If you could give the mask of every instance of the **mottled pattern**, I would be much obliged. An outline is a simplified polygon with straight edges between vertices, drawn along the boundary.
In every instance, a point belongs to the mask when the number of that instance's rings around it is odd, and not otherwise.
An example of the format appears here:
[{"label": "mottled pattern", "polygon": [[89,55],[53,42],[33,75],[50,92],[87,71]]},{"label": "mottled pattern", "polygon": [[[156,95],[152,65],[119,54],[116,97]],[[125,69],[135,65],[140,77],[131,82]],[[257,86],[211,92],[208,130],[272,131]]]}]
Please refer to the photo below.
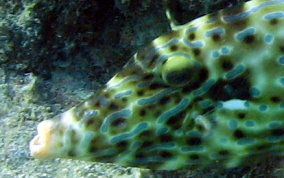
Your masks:
[{"label": "mottled pattern", "polygon": [[31,143],[31,152],[36,157],[62,157],[95,161],[116,163],[127,166],[172,170],[189,167],[200,167],[215,163],[229,167],[248,164],[272,154],[280,154],[284,147],[284,125],[283,121],[284,111],[284,51],[284,0],[254,0],[244,4],[212,14],[204,16],[177,28],[172,32],[156,39],[147,47],[137,53],[121,71],[117,74],[98,92],[79,106],[73,108],[54,120],[42,122],[38,128],[39,134]]}]

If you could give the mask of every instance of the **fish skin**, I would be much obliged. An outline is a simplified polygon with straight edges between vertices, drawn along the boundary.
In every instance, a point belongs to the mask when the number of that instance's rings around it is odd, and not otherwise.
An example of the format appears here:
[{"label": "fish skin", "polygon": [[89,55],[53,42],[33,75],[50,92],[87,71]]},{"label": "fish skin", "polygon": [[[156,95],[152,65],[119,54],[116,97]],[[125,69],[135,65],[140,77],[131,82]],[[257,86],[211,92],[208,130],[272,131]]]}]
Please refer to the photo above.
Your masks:
[{"label": "fish skin", "polygon": [[126,166],[147,168],[161,170],[174,170],[191,167],[202,167],[217,163],[225,167],[232,167],[249,164],[253,162],[262,160],[266,155],[282,154],[284,145],[284,126],[283,122],[284,112],[284,14],[284,0],[253,0],[235,7],[223,10],[213,14],[206,15],[181,26],[176,27],[172,32],[159,37],[146,47],[135,54],[119,73],[115,75],[105,86],[84,102],[51,120],[44,121],[38,125],[38,135],[29,143],[32,156],[39,158],[59,157],[91,161],[115,163]]}]

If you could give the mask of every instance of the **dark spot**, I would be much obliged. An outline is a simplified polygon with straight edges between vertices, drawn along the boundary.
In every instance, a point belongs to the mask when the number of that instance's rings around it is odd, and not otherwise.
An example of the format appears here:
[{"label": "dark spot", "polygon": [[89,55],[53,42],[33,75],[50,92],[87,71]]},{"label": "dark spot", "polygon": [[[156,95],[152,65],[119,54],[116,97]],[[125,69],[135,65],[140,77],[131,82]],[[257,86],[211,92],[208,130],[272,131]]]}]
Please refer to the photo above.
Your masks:
[{"label": "dark spot", "polygon": [[93,153],[97,152],[97,148],[93,145],[91,145],[89,149],[90,154],[91,153]]},{"label": "dark spot", "polygon": [[249,89],[250,84],[248,82],[248,78],[244,76],[245,77],[241,77],[240,75],[240,77],[232,79],[228,81],[220,80],[215,83],[209,90],[208,93],[209,97],[213,99],[214,100],[219,100],[226,101],[232,99],[237,99],[250,100],[251,98],[250,87]]},{"label": "dark spot", "polygon": [[190,137],[186,139],[186,143],[191,146],[196,145],[200,145],[202,142],[201,138],[197,137]]},{"label": "dark spot", "polygon": [[233,134],[234,136],[235,137],[239,139],[246,137],[245,136],[243,132],[241,130],[237,129],[238,130],[235,130]]},{"label": "dark spot", "polygon": [[208,75],[208,70],[206,68],[202,68],[199,73],[199,81],[203,83],[206,79],[207,81]]},{"label": "dark spot", "polygon": [[165,151],[160,151],[159,154],[162,158],[171,158],[173,156],[171,152]]},{"label": "dark spot", "polygon": [[280,52],[284,53],[284,46],[279,46],[279,48]]},{"label": "dark spot", "polygon": [[109,93],[104,93],[104,97],[107,98],[111,97],[110,96]]},{"label": "dark spot", "polygon": [[195,75],[199,77],[199,78],[195,80],[189,82],[186,86],[182,88],[182,92],[185,93],[191,92],[191,91],[196,89],[200,87],[203,83],[203,82],[207,80],[208,76],[208,70],[204,68],[201,68],[199,72],[193,75]]},{"label": "dark spot", "polygon": [[74,150],[70,150],[68,153],[69,158],[70,157],[72,157],[76,156],[76,152],[75,154]]},{"label": "dark spot", "polygon": [[222,61],[221,65],[224,70],[226,71],[230,70],[234,67],[232,63],[229,61],[225,60],[223,61]]},{"label": "dark spot", "polygon": [[191,41],[195,39],[195,34],[194,33],[190,33],[188,36],[188,39]]},{"label": "dark spot", "polygon": [[188,157],[190,157],[190,159],[194,160],[198,160],[199,159],[199,155],[196,154],[192,154]]},{"label": "dark spot", "polygon": [[96,107],[100,107],[101,105],[101,104],[98,100],[95,104]]},{"label": "dark spot", "polygon": [[177,113],[179,114],[174,115],[169,118],[168,119],[166,123],[168,126],[174,129],[177,129],[182,127],[182,122],[186,114],[186,111],[182,111],[182,112]]},{"label": "dark spot", "polygon": [[257,151],[258,150],[264,150],[270,148],[270,146],[266,144],[262,145],[259,145],[255,147]]},{"label": "dark spot", "polygon": [[277,103],[280,102],[280,98],[276,96],[271,97],[270,99],[273,103]]},{"label": "dark spot", "polygon": [[153,131],[149,130],[145,130],[147,131],[144,131],[139,134],[139,138],[143,138],[141,139],[145,138],[149,138],[153,136]]},{"label": "dark spot", "polygon": [[149,110],[153,110],[157,107],[156,106],[155,104],[150,104],[152,105],[148,105],[147,108]]},{"label": "dark spot", "polygon": [[278,24],[278,19],[274,18],[273,18],[269,21],[271,25],[274,25]]},{"label": "dark spot", "polygon": [[125,103],[129,100],[127,98],[123,97],[122,100],[123,103]]},{"label": "dark spot", "polygon": [[199,56],[201,52],[202,51],[198,48],[194,48],[193,50],[193,54],[196,56]]},{"label": "dark spot", "polygon": [[151,141],[146,141],[142,143],[141,148],[144,148],[149,147],[153,145],[153,142]]},{"label": "dark spot", "polygon": [[212,36],[212,40],[216,42],[221,40],[221,36],[217,33],[214,33]]},{"label": "dark spot", "polygon": [[155,113],[155,117],[158,118],[161,114],[163,112],[159,111],[156,111]]},{"label": "dark spot", "polygon": [[150,61],[148,65],[148,67],[152,66],[157,60],[160,56],[157,54],[155,54]]},{"label": "dark spot", "polygon": [[165,86],[159,83],[153,83],[149,85],[149,89],[153,90],[165,87]]},{"label": "dark spot", "polygon": [[271,132],[272,135],[275,136],[283,136],[284,134],[284,129],[278,128],[277,129],[273,129]]},{"label": "dark spot", "polygon": [[173,45],[171,46],[170,47],[171,51],[177,51],[178,50],[178,46],[177,45]]},{"label": "dark spot", "polygon": [[111,125],[115,127],[124,125],[126,123],[126,119],[124,118],[118,118],[114,120],[111,122]]},{"label": "dark spot", "polygon": [[247,22],[249,22],[245,19],[241,20],[238,20],[231,23],[230,24],[232,30],[241,30],[245,28],[246,26],[247,28]]},{"label": "dark spot", "polygon": [[142,90],[138,90],[137,93],[138,96],[143,96],[144,95],[144,91]]},{"label": "dark spot", "polygon": [[186,86],[182,88],[182,92],[184,93],[188,93],[198,88],[199,86],[200,88],[201,83],[199,82],[192,82],[194,83],[190,83],[186,85]]},{"label": "dark spot", "polygon": [[255,40],[255,36],[253,35],[248,35],[246,36],[245,36],[243,40],[246,44],[250,44],[254,42]]},{"label": "dark spot", "polygon": [[244,113],[238,113],[238,118],[243,119],[245,118],[246,114]]},{"label": "dark spot", "polygon": [[88,119],[86,123],[87,127],[89,127],[93,125],[94,125],[94,119]]},{"label": "dark spot", "polygon": [[146,74],[143,78],[143,80],[150,80],[155,76],[152,74]]},{"label": "dark spot", "polygon": [[117,143],[116,142],[116,146],[120,147],[121,148],[126,148],[128,146],[128,142],[124,140],[125,141],[121,141]]},{"label": "dark spot", "polygon": [[166,96],[162,97],[159,101],[160,106],[161,105],[165,105],[170,101],[170,97],[169,96]]},{"label": "dark spot", "polygon": [[117,110],[119,108],[117,104],[113,103],[110,103],[109,107],[107,107],[111,110]]},{"label": "dark spot", "polygon": [[160,141],[164,143],[167,142],[169,142],[173,140],[172,136],[168,134],[163,134],[161,135],[160,136]]},{"label": "dark spot", "polygon": [[229,153],[229,151],[227,150],[220,150],[219,153],[221,155],[228,155]]},{"label": "dark spot", "polygon": [[135,155],[135,158],[141,159],[145,158],[145,155],[143,153],[139,152],[138,151]]},{"label": "dark spot", "polygon": [[143,117],[144,116],[146,115],[146,110],[145,109],[141,109],[139,112],[139,115]]}]

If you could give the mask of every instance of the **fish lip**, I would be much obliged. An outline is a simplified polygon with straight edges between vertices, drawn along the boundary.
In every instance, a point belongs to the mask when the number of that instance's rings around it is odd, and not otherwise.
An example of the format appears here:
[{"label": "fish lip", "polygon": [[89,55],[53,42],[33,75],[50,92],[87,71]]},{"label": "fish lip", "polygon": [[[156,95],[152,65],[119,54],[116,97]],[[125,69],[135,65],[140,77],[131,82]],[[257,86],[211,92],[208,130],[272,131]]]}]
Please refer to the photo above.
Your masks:
[{"label": "fish lip", "polygon": [[37,133],[38,133],[30,142],[29,146],[30,152],[32,157],[39,158],[46,158],[50,157],[49,152],[49,145],[51,137],[53,124],[51,120],[45,120],[38,124],[37,129]]}]

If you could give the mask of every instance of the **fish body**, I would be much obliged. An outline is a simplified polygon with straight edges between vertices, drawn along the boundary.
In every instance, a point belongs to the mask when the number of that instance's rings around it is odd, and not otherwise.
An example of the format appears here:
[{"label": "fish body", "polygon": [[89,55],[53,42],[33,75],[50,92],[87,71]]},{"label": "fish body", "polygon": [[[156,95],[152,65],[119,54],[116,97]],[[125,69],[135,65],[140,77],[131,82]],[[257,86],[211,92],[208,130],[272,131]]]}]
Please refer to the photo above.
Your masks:
[{"label": "fish body", "polygon": [[217,162],[225,167],[231,167],[245,164],[255,159],[261,159],[266,155],[283,153],[284,146],[284,0],[253,0],[235,7],[204,16],[176,28],[170,33],[160,36],[145,48],[135,54],[120,72],[115,75],[106,85],[81,104],[75,107],[51,120],[45,120],[38,125],[38,134],[30,143],[31,154],[37,158],[59,157],[92,161],[116,163],[124,166],[141,167],[162,170],[173,170],[191,167],[203,167]]}]

